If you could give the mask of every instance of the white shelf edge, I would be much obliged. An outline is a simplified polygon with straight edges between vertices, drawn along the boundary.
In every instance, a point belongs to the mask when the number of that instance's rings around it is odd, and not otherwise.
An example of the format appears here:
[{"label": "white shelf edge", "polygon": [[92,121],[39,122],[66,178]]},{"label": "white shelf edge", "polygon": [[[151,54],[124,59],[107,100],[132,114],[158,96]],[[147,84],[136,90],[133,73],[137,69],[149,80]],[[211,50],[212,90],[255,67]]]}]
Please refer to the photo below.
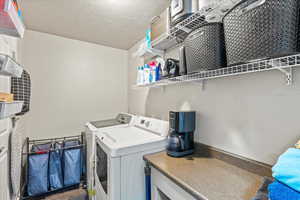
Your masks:
[{"label": "white shelf edge", "polygon": [[163,57],[164,55],[164,51],[162,50],[160,50],[152,48],[146,48],[146,54],[142,56],[150,57],[153,56],[158,56]]},{"label": "white shelf edge", "polygon": [[9,56],[4,54],[0,54],[0,75],[9,76],[18,77],[19,79],[22,75],[24,69],[15,61]]},{"label": "white shelf edge", "polygon": [[179,84],[192,82],[196,82],[213,79],[225,77],[234,76],[253,73],[268,71],[275,70],[281,71],[287,78],[287,84],[291,84],[292,81],[290,80],[292,76],[291,73],[286,70],[291,68],[300,66],[300,54],[265,60],[252,62],[252,63],[243,64],[214,70],[196,73],[188,75],[180,76],[163,80],[148,84],[140,85],[134,85],[132,89],[147,88],[161,87],[163,86]]},{"label": "white shelf edge", "polygon": [[[4,10],[4,12],[6,12],[10,18],[15,27],[15,29],[6,28],[2,27],[0,27],[0,33],[1,33],[12,36],[17,37],[23,38],[25,30],[25,26],[18,14],[13,5],[11,0],[6,0]],[[1,16],[0,18],[1,20]]]},{"label": "white shelf edge", "polygon": [[141,44],[138,49],[133,55],[133,57],[137,57],[152,58],[156,56],[164,57],[165,53],[165,51],[163,50],[156,49],[152,47],[148,47],[146,43],[145,38],[144,40]]},{"label": "white shelf edge", "polygon": [[11,117],[18,113],[20,113],[22,111],[23,101],[15,101],[10,103],[6,102],[0,102],[0,119],[3,119]]}]

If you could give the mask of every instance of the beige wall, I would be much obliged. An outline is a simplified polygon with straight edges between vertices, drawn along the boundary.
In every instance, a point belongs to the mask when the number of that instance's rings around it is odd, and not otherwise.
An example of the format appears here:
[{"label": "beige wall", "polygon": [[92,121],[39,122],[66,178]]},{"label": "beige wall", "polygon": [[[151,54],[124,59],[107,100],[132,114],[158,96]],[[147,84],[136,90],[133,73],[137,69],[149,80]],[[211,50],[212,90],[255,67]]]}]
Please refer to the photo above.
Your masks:
[{"label": "beige wall", "polygon": [[[267,72],[210,80],[206,82],[204,91],[201,90],[201,84],[197,83],[191,83],[174,86],[168,86],[163,90],[158,88],[133,90],[131,86],[135,84],[136,74],[136,66],[142,64],[143,60],[139,58],[133,58],[132,54],[137,49],[137,45],[129,49],[129,112],[142,114],[167,120],[169,110],[184,110],[189,109],[197,111],[197,122],[196,141],[203,143],[237,154],[260,161],[273,164],[279,155],[287,148],[295,143],[300,137],[300,127],[299,123],[300,109],[300,70],[295,68],[294,83],[292,86],[286,86],[284,76],[278,71]],[[171,53],[173,57],[177,57],[177,50]]]},{"label": "beige wall", "polygon": [[83,129],[86,122],[92,120],[98,120],[114,116],[119,112],[127,112],[127,63],[128,56],[126,51],[69,39],[47,34],[31,31],[27,31],[21,45],[22,55],[22,62],[30,72],[32,80],[32,99],[31,110],[28,116],[27,124],[28,136],[32,138],[42,138],[71,135],[79,134]]}]

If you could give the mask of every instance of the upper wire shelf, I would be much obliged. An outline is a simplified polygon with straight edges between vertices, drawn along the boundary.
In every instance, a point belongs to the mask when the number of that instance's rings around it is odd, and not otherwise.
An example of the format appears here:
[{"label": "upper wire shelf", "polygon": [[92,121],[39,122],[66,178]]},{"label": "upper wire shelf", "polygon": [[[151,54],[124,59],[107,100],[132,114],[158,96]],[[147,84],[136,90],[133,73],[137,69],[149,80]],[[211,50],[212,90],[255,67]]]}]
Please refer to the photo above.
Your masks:
[{"label": "upper wire shelf", "polygon": [[205,21],[205,18],[203,14],[199,12],[197,12],[195,13],[189,17],[171,28],[170,32],[170,36],[173,37],[179,37],[179,38],[183,37],[189,33],[190,32],[198,28],[207,23],[207,21]]},{"label": "upper wire shelf", "polygon": [[250,63],[233,66],[214,70],[208,71],[199,72],[187,75],[170,78],[161,80],[153,83],[140,85],[135,85],[134,88],[154,87],[158,87],[177,84],[185,83],[190,82],[194,82],[212,79],[224,77],[231,76],[246,74],[257,72],[267,71],[274,70],[278,70],[284,73],[287,77],[287,84],[291,84],[291,71],[285,69],[289,68],[296,67],[300,66],[300,53],[295,55],[287,56],[278,58],[270,59],[266,60],[256,61]]},{"label": "upper wire shelf", "polygon": [[223,17],[233,6],[237,4],[240,0],[217,0],[219,1],[211,2],[209,5],[194,13],[181,22],[177,24],[170,29],[170,34],[169,32],[170,37],[176,37],[182,39],[183,39],[191,32],[210,22],[221,22]]}]

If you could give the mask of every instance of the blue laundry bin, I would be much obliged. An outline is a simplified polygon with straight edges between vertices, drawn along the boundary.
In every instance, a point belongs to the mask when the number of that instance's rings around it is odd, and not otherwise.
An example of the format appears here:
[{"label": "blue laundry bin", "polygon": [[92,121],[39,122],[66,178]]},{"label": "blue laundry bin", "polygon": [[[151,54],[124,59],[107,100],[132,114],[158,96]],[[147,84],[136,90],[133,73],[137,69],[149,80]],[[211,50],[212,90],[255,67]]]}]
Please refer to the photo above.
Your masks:
[{"label": "blue laundry bin", "polygon": [[81,148],[71,148],[79,145],[80,145],[80,141],[74,140],[70,141],[66,141],[64,144],[64,148],[66,148],[70,147],[71,149],[65,149],[63,152],[63,160],[64,182],[64,186],[66,187],[78,184],[80,184],[82,169],[82,152]]},{"label": "blue laundry bin", "polygon": [[48,192],[49,185],[48,180],[49,159],[49,155],[48,151],[50,150],[51,146],[49,143],[47,144],[36,145],[32,146],[32,153],[38,153],[36,154],[29,155],[28,160],[28,184],[27,191],[29,196],[37,196],[42,194]]},{"label": "blue laundry bin", "polygon": [[43,144],[33,145],[31,151],[31,152],[35,153],[39,152],[48,151],[51,149],[52,143],[45,143]]},{"label": "blue laundry bin", "polygon": [[62,162],[63,156],[62,151],[61,149],[63,145],[59,143],[55,143],[53,146],[53,151],[50,152],[49,171],[49,176],[50,190],[52,191],[57,190],[63,188],[63,173]]}]

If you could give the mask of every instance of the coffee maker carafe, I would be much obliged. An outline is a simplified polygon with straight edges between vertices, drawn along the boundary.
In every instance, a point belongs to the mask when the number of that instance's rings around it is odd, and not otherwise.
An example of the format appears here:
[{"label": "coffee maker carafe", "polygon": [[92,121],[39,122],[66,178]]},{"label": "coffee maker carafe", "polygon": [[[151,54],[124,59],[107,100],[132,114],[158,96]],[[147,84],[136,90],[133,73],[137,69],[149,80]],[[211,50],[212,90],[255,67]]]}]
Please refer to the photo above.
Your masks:
[{"label": "coffee maker carafe", "polygon": [[174,157],[181,157],[192,154],[194,151],[194,140],[195,122],[196,114],[194,111],[180,112],[175,112],[171,111],[169,114],[169,125],[170,125],[168,141],[167,152],[168,155]]}]

